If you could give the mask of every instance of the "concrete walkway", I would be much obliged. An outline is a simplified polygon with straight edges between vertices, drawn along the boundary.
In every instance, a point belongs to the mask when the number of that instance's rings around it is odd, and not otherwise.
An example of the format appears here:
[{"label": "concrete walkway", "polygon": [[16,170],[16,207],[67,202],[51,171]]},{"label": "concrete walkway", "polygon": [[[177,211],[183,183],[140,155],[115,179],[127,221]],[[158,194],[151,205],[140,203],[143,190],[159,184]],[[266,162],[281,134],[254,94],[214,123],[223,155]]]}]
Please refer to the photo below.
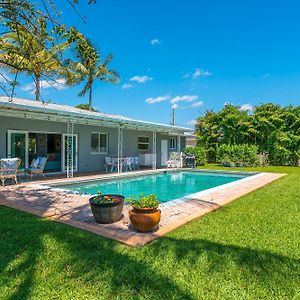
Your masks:
[{"label": "concrete walkway", "polygon": [[[190,221],[218,208],[285,175],[286,174],[268,173],[261,173],[230,183],[181,198],[161,205],[162,216],[159,228],[156,232],[150,233],[140,233],[135,231],[130,224],[128,214],[129,206],[125,205],[123,213],[124,217],[118,222],[111,224],[96,224],[88,203],[89,196],[74,194],[47,188],[43,185],[61,181],[59,180],[46,180],[42,182],[31,182],[8,186],[4,187],[0,187],[0,204],[12,208],[27,212],[41,217],[45,217],[63,223],[68,224],[81,229],[86,230],[105,237],[114,239],[131,246],[140,246],[153,240]],[[107,175],[97,176],[85,176],[84,180],[107,177]],[[76,181],[81,180],[77,176]],[[66,179],[61,179],[62,183]]]}]

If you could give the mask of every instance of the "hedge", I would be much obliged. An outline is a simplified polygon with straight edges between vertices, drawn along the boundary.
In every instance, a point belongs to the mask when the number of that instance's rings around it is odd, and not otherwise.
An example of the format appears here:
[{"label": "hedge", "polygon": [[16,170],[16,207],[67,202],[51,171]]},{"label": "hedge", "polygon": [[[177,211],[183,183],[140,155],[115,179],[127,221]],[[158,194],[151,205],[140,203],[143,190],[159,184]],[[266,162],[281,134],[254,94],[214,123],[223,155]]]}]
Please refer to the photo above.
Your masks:
[{"label": "hedge", "polygon": [[184,150],[185,153],[188,154],[190,153],[195,155],[196,161],[196,165],[199,166],[205,165],[207,162],[207,155],[206,150],[202,147],[197,146],[195,147],[186,147]]},{"label": "hedge", "polygon": [[224,144],[217,147],[216,158],[218,163],[225,165],[233,165],[233,164],[237,166],[253,166],[257,164],[257,161],[258,147],[254,145],[242,144],[244,145],[230,145]]}]

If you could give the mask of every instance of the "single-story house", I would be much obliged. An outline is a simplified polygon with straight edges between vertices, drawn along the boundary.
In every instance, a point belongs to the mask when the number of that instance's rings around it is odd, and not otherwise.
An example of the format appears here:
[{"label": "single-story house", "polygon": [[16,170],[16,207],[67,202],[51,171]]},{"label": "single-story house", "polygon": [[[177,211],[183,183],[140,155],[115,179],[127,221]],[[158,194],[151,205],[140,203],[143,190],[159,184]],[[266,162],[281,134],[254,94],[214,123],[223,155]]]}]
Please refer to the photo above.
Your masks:
[{"label": "single-story house", "polygon": [[71,176],[76,172],[104,172],[104,161],[106,156],[118,158],[137,155],[141,166],[154,168],[165,166],[169,156],[170,152],[180,151],[185,147],[186,141],[185,133],[191,130],[186,128],[131,119],[123,116],[88,111],[69,106],[17,98],[0,97],[0,158],[9,157],[19,157],[21,161],[21,168],[27,168],[36,156],[47,156],[46,172],[69,172]]}]

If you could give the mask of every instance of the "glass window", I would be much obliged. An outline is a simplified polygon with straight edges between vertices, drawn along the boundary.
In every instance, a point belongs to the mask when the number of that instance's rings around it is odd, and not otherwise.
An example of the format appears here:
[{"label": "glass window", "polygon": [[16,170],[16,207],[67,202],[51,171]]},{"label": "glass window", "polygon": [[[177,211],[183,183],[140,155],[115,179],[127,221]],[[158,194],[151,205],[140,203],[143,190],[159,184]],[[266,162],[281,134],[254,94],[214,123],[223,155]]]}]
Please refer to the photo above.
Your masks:
[{"label": "glass window", "polygon": [[148,150],[149,148],[149,137],[142,136],[144,137],[138,137],[138,150]]},{"label": "glass window", "polygon": [[171,138],[170,141],[170,149],[176,149],[176,138]]},{"label": "glass window", "polygon": [[105,133],[92,133],[91,136],[91,152],[94,153],[107,153],[108,151],[108,135]]}]

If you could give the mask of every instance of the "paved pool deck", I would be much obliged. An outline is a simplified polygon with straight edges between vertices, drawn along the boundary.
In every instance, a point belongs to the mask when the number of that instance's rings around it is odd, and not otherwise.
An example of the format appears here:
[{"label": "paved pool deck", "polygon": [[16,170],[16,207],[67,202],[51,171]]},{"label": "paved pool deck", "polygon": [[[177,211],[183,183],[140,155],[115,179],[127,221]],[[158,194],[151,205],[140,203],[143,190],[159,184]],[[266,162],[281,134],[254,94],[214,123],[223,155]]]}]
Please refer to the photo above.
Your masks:
[{"label": "paved pool deck", "polygon": [[[66,183],[66,179],[48,179],[41,181],[36,181],[20,183],[16,185],[9,185],[4,187],[0,187],[0,205],[23,211],[92,232],[98,235],[116,240],[130,246],[141,246],[191,221],[219,208],[236,199],[268,184],[276,180],[285,175],[277,173],[258,173],[246,178],[171,201],[161,205],[161,221],[156,232],[148,233],[140,233],[134,230],[130,224],[128,212],[131,208],[127,205],[124,206],[123,217],[120,221],[112,224],[98,224],[95,222],[88,203],[89,196],[71,193],[58,189],[46,187],[48,185],[58,183]],[[120,174],[106,174],[85,176],[68,179],[68,183],[82,180],[87,181],[95,179],[115,178],[129,175],[126,173]],[[165,171],[163,170],[145,171],[130,172],[130,176],[143,175]],[[209,170],[202,170],[200,171],[216,172]]]}]

